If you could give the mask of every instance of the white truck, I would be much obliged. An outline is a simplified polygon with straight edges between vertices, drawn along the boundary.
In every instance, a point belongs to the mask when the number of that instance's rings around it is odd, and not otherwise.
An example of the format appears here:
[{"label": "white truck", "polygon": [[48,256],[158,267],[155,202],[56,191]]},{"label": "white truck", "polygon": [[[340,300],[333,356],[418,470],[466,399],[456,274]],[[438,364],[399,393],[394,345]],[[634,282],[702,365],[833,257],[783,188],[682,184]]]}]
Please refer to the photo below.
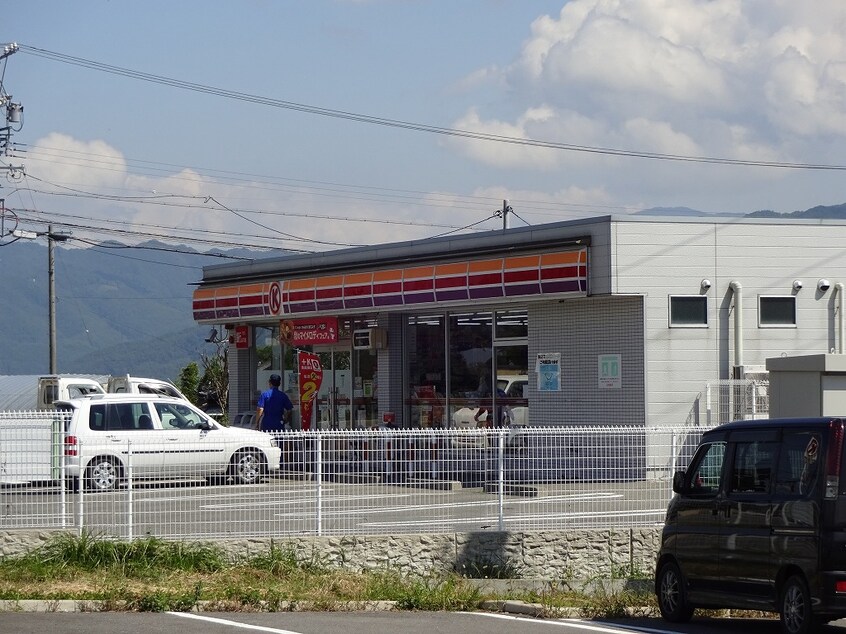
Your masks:
[{"label": "white truck", "polygon": [[134,377],[128,374],[120,376],[113,376],[109,378],[106,387],[107,393],[136,393],[157,394],[175,397],[185,400],[189,400],[171,382],[159,379]]},{"label": "white truck", "polygon": [[53,409],[55,401],[88,396],[92,394],[105,393],[103,385],[94,377],[50,375],[38,377],[36,410]]},{"label": "white truck", "polygon": [[187,400],[185,396],[170,382],[158,379],[135,377],[128,375],[106,377],[49,375],[38,377],[36,410],[54,409],[53,402],[60,400],[66,400],[104,393],[142,393],[167,395]]}]

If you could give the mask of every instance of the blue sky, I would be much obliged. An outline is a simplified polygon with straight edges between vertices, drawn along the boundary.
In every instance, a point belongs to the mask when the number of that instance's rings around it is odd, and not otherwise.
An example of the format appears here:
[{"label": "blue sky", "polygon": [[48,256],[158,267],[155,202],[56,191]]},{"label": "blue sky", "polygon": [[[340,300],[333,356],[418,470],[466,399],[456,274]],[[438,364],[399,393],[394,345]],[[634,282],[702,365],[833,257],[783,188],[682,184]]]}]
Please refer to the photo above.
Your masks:
[{"label": "blue sky", "polygon": [[23,48],[6,60],[2,90],[24,106],[24,125],[12,138],[28,151],[5,161],[26,166],[26,178],[3,184],[0,194],[26,225],[64,222],[76,234],[98,240],[129,230],[129,236],[186,236],[222,242],[314,250],[428,237],[470,226],[489,230],[502,225],[492,214],[507,197],[518,216],[513,224],[535,224],[661,206],[685,206],[711,212],[787,211],[846,202],[843,170],[801,170],[644,159],[467,139],[316,115],[133,79],[40,56],[38,50],[273,100],[481,134],[664,155],[846,166],[846,4],[839,0],[798,3],[792,0],[463,0],[157,1],[144,2],[27,0],[5,14],[0,43],[18,42]]}]

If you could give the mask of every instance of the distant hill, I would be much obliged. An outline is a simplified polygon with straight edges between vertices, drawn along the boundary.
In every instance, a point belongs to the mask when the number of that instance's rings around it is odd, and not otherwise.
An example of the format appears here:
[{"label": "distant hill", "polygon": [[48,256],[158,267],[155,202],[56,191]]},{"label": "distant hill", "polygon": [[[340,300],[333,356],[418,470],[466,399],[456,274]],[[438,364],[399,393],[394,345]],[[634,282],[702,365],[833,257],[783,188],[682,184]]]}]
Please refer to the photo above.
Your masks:
[{"label": "distant hill", "polygon": [[[184,246],[178,248],[186,253],[174,253],[174,246],[152,241],[139,245],[147,248],[127,248],[117,243],[107,243],[91,249],[67,248],[58,244],[55,250],[55,275],[58,372],[63,373],[108,374],[130,374],[176,379],[182,367],[193,361],[199,361],[201,351],[212,351],[205,341],[209,328],[193,322],[191,302],[194,285],[202,279],[202,266],[230,261],[214,254],[251,258],[269,257],[269,252],[238,249],[200,253]],[[40,374],[49,372],[48,263],[47,245],[42,241],[19,241],[0,245],[0,295],[3,304],[0,313],[0,374]]]},{"label": "distant hill", "polygon": [[638,215],[663,216],[690,217],[707,217],[720,216],[775,218],[839,219],[846,219],[846,203],[838,205],[830,206],[818,206],[802,211],[797,211],[785,213],[781,213],[770,210],[761,210],[748,213],[718,212],[705,212],[685,207],[656,207],[634,212]]},{"label": "distant hill", "polygon": [[769,210],[764,210],[753,212],[746,215],[749,217],[782,218],[833,219],[842,219],[846,218],[846,203],[832,206],[818,206],[802,211],[797,211],[786,213],[779,213]]}]

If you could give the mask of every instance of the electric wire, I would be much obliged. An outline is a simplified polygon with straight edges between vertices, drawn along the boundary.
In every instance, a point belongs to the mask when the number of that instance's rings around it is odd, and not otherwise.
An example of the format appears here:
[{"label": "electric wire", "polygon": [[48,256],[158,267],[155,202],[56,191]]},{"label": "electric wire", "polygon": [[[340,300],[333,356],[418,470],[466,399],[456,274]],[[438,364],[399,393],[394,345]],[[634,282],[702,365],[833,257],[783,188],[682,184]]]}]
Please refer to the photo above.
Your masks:
[{"label": "electric wire", "polygon": [[493,134],[424,124],[316,106],[241,92],[133,70],[21,44],[19,49],[25,53],[55,61],[143,81],[215,96],[316,115],[395,128],[470,139],[574,152],[655,160],[786,169],[846,171],[846,165],[746,160],[720,157],[670,154],[575,144]]}]

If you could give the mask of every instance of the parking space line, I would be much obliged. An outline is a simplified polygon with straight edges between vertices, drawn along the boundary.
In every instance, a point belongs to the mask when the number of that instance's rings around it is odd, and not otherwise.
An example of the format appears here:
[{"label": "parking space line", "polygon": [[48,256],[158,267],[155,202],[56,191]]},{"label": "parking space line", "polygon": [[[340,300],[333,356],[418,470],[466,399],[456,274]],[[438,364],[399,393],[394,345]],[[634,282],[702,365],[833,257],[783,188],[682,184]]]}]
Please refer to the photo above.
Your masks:
[{"label": "parking space line", "polygon": [[630,626],[599,625],[575,619],[541,620],[518,616],[509,615],[497,613],[477,612],[471,612],[466,614],[531,623],[536,625],[540,624],[561,627],[580,629],[608,634],[620,634],[628,632],[640,632],[648,634],[675,634],[674,630],[659,629]]},{"label": "parking space line", "polygon": [[258,632],[265,632],[273,634],[303,634],[301,633],[288,630],[248,624],[213,617],[209,617],[193,613],[173,612],[165,612],[169,615],[212,623],[226,625],[239,629],[246,629]]}]

